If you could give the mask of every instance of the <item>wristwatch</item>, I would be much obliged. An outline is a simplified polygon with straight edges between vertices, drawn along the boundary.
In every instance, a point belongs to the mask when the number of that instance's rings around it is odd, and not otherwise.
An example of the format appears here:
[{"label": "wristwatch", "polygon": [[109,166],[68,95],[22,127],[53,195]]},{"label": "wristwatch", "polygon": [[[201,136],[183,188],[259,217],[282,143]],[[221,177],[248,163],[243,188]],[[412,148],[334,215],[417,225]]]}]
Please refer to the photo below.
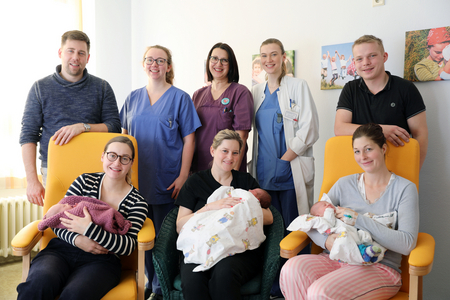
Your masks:
[{"label": "wristwatch", "polygon": [[89,132],[91,129],[90,125],[86,123],[83,123],[84,129],[85,127],[85,132]]}]

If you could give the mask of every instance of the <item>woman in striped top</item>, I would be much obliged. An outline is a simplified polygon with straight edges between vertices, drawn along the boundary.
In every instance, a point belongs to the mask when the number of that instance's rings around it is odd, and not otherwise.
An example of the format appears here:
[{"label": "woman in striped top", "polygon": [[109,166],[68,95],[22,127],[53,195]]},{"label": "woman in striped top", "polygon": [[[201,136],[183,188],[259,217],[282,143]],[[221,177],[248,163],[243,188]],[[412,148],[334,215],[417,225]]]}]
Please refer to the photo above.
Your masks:
[{"label": "woman in striped top", "polygon": [[138,190],[131,185],[130,174],[135,152],[132,142],[126,137],[120,136],[112,139],[106,144],[102,159],[104,173],[82,174],[74,181],[65,196],[75,195],[96,198],[108,204],[119,211],[127,220],[131,221],[132,226],[125,235],[113,234],[106,231],[100,226],[93,223],[87,209],[83,209],[86,217],[82,218],[66,213],[72,220],[62,218],[61,223],[69,229],[54,229],[55,234],[59,237],[51,240],[46,248],[41,251],[33,260],[27,280],[17,286],[18,299],[54,299],[58,294],[63,299],[100,299],[120,281],[121,269],[119,255],[131,255],[137,243],[137,235],[143,225],[147,215],[147,203]]}]

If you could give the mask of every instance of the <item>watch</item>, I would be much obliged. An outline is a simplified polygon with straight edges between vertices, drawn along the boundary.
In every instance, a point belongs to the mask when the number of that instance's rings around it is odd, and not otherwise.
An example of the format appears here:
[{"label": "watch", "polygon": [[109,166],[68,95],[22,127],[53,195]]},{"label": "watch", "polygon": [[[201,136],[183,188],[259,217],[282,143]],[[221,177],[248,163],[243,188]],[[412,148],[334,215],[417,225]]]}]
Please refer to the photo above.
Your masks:
[{"label": "watch", "polygon": [[84,129],[85,127],[85,132],[89,132],[91,129],[90,125],[86,123],[83,123]]}]

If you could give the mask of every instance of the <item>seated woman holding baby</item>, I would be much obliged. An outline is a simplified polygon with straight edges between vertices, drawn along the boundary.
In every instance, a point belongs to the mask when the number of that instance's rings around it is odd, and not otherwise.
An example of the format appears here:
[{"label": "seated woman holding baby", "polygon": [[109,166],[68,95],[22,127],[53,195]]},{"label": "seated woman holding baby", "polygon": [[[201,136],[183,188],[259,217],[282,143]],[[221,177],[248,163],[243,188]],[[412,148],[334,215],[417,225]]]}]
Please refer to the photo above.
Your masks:
[{"label": "seated woman holding baby", "polygon": [[[385,156],[387,149],[386,140],[381,127],[376,124],[367,124],[359,127],[353,134],[352,143],[355,160],[365,172],[346,176],[338,180],[328,193],[329,198],[336,209],[336,217],[344,221],[344,214],[351,214],[356,218],[355,227],[369,232],[373,239],[387,249],[382,261],[367,266],[353,265],[329,259],[329,252],[338,237],[338,234],[323,235],[314,230],[308,232],[309,237],[326,251],[318,255],[300,255],[288,260],[282,269],[280,277],[280,287],[286,299],[388,299],[395,295],[402,285],[400,271],[402,255],[408,255],[415,246],[417,241],[419,222],[418,192],[415,184],[389,171],[385,163]],[[378,215],[397,212],[397,221],[395,227],[391,229],[364,214],[368,212]]]},{"label": "seated woman holding baby", "polygon": [[[100,299],[119,283],[121,275],[121,264],[119,255],[130,255],[137,245],[137,235],[143,225],[147,215],[148,205],[141,193],[131,183],[131,167],[134,161],[135,149],[131,140],[124,136],[118,136],[108,141],[101,156],[101,160],[103,164],[103,173],[83,173],[70,185],[65,197],[80,196],[92,198],[94,202],[103,202],[107,210],[114,210],[126,220],[132,223],[123,234],[113,233],[104,228],[91,215],[99,213],[88,209],[89,204],[77,207],[84,213],[81,217],[74,214],[73,210],[77,201],[71,202],[66,206],[62,203],[53,209],[47,217],[59,212],[67,217],[61,217],[59,221],[63,227],[50,225],[57,236],[50,241],[46,248],[39,252],[32,261],[29,273],[26,282],[20,283],[17,288],[18,300],[41,299],[56,299],[59,294],[59,299],[71,299],[96,300]],[[113,215],[109,214],[111,223]],[[73,157],[69,159],[79,159]]]},{"label": "seated woman holding baby", "polygon": [[[211,169],[198,172],[189,177],[181,190],[175,202],[179,207],[177,222],[177,230],[179,234],[184,225],[195,215],[205,212],[234,207],[243,201],[242,197],[236,197],[228,195],[219,200],[207,203],[208,198],[218,189],[223,186],[232,187],[236,189],[250,190],[259,188],[258,184],[251,174],[235,171],[234,167],[239,160],[240,150],[243,144],[242,140],[237,132],[226,129],[221,131],[215,136],[210,151],[213,161]],[[241,299],[240,292],[240,287],[254,277],[262,269],[263,253],[261,246],[253,250],[249,250],[229,256],[221,260],[208,270],[201,272],[193,272],[199,264],[181,262],[180,269],[183,294],[185,300],[214,299]],[[273,216],[269,208],[260,208],[262,212],[262,220],[254,220],[268,226],[273,223]],[[214,243],[218,240],[213,238],[210,243]]]}]

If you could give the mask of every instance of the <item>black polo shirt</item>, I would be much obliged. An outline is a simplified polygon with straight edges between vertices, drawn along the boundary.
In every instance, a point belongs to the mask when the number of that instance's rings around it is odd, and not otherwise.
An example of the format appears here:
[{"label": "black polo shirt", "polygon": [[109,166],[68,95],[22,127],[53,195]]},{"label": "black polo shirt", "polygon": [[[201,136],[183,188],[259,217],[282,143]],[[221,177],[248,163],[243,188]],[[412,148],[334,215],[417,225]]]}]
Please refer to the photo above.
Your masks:
[{"label": "black polo shirt", "polygon": [[337,109],[344,109],[352,112],[352,124],[360,124],[372,123],[387,125],[396,125],[405,129],[411,134],[407,121],[410,118],[426,110],[423,99],[415,85],[411,82],[397,76],[392,75],[386,71],[389,77],[389,79],[384,89],[375,95],[370,92],[362,78],[357,79],[349,82],[344,86],[339,98]]}]

